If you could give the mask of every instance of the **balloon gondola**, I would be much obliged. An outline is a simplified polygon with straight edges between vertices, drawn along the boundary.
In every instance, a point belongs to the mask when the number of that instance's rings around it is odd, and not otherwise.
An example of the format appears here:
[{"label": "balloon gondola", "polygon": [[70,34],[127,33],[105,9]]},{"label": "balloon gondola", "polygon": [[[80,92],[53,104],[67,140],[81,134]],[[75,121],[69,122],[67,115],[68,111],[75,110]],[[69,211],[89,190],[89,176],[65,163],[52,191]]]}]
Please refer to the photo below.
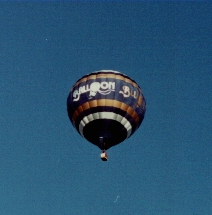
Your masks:
[{"label": "balloon gondola", "polygon": [[139,127],[143,120],[146,109],[146,102],[141,89],[136,82],[126,75],[116,71],[110,70],[100,70],[84,76],[77,81],[71,89],[67,99],[67,109],[69,118],[78,133],[90,142],[99,147],[103,152],[99,155],[103,161],[107,161],[108,157],[106,151],[107,149],[120,143],[131,136]]}]

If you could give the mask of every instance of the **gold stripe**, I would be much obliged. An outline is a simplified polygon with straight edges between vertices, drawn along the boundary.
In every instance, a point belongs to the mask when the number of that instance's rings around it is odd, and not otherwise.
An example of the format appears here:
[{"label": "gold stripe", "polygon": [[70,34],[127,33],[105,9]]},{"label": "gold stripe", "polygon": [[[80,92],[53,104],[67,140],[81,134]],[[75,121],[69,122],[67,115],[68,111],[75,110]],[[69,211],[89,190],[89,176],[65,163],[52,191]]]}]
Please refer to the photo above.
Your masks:
[{"label": "gold stripe", "polygon": [[101,73],[99,74],[91,74],[88,76],[79,80],[71,89],[71,90],[75,87],[79,85],[79,84],[87,81],[88,80],[94,80],[98,78],[113,78],[117,80],[121,80],[131,84],[133,86],[139,89],[140,93],[141,91],[141,90],[139,86],[129,78],[127,77],[123,77],[122,75],[118,74],[111,74]]},{"label": "gold stripe", "polygon": [[139,117],[135,110],[128,105],[122,102],[116,100],[106,99],[100,99],[98,100],[94,100],[87,102],[86,102],[77,108],[73,114],[72,118],[72,122],[75,122],[76,118],[80,115],[79,114],[88,109],[92,107],[104,106],[109,107],[113,107],[118,108],[126,112],[133,118],[137,125],[139,121]]}]

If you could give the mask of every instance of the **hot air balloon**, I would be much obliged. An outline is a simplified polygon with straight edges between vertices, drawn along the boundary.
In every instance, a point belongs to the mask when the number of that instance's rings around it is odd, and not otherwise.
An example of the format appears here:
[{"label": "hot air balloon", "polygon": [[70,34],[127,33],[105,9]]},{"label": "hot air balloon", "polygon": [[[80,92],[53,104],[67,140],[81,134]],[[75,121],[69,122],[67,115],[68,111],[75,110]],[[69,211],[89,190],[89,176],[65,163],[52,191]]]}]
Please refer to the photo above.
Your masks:
[{"label": "hot air balloon", "polygon": [[103,152],[99,155],[104,162],[108,159],[106,150],[122,142],[129,137],[138,129],[144,118],[146,107],[146,102],[141,89],[136,82],[129,77],[117,71],[109,70],[100,70],[84,76],[75,83],[70,92],[67,99],[67,109],[69,118],[73,125],[80,135],[93,144],[99,147]]}]

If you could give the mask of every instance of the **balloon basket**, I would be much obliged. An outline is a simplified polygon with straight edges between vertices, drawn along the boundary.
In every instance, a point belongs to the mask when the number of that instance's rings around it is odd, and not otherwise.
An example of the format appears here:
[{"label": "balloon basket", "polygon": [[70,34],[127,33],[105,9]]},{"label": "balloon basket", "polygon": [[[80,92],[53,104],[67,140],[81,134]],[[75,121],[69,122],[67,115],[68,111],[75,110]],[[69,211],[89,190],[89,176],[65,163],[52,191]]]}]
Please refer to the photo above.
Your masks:
[{"label": "balloon basket", "polygon": [[102,160],[103,161],[107,161],[108,160],[108,156],[106,152],[104,150],[100,155],[100,156]]}]

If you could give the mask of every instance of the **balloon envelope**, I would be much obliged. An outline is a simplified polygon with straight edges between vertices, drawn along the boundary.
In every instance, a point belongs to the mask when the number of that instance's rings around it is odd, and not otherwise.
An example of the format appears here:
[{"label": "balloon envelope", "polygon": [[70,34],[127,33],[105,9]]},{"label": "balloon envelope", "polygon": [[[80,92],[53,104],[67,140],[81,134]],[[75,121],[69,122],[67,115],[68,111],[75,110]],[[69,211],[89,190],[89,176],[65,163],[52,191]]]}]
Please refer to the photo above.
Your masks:
[{"label": "balloon envelope", "polygon": [[[81,135],[90,142],[96,145],[101,149],[107,149],[123,141],[131,136],[139,127],[144,117],[146,108],[146,103],[142,91],[135,81],[123,74],[112,70],[100,70],[84,76],[75,83],[71,90],[67,99],[67,108],[69,117],[73,125],[79,133]],[[104,145],[100,141],[99,137],[103,137]]]}]

